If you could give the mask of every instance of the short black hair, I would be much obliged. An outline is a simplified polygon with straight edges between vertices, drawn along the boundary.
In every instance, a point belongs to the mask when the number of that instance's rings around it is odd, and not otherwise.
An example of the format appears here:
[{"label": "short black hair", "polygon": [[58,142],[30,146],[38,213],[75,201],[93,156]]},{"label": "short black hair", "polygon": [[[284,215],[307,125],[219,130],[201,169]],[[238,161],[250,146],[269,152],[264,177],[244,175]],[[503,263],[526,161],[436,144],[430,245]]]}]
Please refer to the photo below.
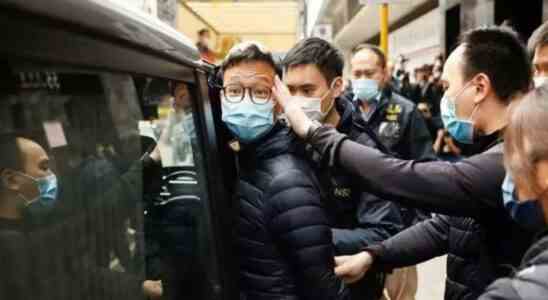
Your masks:
[{"label": "short black hair", "polygon": [[231,50],[221,65],[219,73],[220,79],[221,79],[225,71],[232,67],[244,62],[263,62],[269,64],[274,70],[276,74],[280,75],[279,68],[275,62],[271,52],[262,49],[256,44],[251,43],[242,49]]},{"label": "short black hair", "polygon": [[352,50],[352,56],[365,49],[369,50],[375,54],[378,58],[379,64],[383,69],[386,67],[387,61],[386,56],[382,50],[378,47],[374,45],[368,44],[361,44],[357,46]]},{"label": "short black hair", "polygon": [[207,33],[209,34],[210,32],[210,30],[206,28],[204,28],[198,31],[198,35],[201,36]]},{"label": "short black hair", "polygon": [[533,57],[535,51],[538,47],[542,47],[548,45],[548,22],[545,22],[533,32],[530,38],[529,38],[527,47],[528,47],[529,54]]},{"label": "short black hair", "polygon": [[329,85],[335,78],[343,76],[344,58],[338,49],[328,42],[319,38],[313,37],[304,39],[297,43],[286,55],[282,62],[282,64],[284,71],[290,68],[305,65],[315,65],[319,70]]},{"label": "short black hair", "polygon": [[531,86],[531,63],[526,48],[516,32],[507,26],[488,26],[470,30],[462,35],[460,45],[464,45],[464,60],[463,69],[465,80],[469,80],[476,75],[480,73],[484,73],[489,77],[495,93],[503,102],[508,103],[515,94],[528,92]]}]

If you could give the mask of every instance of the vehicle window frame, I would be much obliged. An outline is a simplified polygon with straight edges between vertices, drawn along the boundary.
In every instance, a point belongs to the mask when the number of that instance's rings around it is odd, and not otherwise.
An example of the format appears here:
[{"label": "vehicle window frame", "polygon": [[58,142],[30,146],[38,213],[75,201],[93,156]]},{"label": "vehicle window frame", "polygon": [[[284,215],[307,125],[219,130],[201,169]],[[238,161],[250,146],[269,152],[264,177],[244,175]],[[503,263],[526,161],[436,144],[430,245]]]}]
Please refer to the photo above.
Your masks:
[{"label": "vehicle window frame", "polygon": [[213,120],[211,104],[208,96],[207,83],[208,72],[212,71],[209,67],[180,61],[154,50],[129,44],[123,41],[106,37],[76,26],[71,26],[55,20],[16,10],[6,9],[0,12],[0,32],[4,33],[5,47],[0,48],[0,56],[28,61],[43,66],[49,65],[77,70],[81,68],[86,71],[109,72],[152,77],[189,83],[192,87],[190,91],[193,97],[193,108],[197,119],[194,120],[203,158],[207,157],[204,161],[204,168],[207,199],[203,199],[208,218],[209,235],[213,257],[211,266],[218,275],[211,284],[217,299],[228,299],[228,285],[225,280],[236,276],[223,268],[222,261],[227,258],[221,254],[222,250],[230,247],[221,243],[226,230],[216,218],[222,214],[222,201],[229,201],[220,170],[216,130]]}]

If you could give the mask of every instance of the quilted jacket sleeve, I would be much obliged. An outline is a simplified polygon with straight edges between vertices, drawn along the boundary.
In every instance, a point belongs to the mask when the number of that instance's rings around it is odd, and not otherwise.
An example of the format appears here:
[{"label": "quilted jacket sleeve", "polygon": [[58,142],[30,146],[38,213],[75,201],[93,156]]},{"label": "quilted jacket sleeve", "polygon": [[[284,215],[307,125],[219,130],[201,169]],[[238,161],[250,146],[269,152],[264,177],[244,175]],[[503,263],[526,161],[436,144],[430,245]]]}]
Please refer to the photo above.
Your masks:
[{"label": "quilted jacket sleeve", "polygon": [[266,195],[266,200],[271,206],[268,225],[282,251],[294,268],[298,281],[300,296],[304,299],[317,300],[326,299],[349,299],[347,288],[341,280],[334,275],[334,249],[332,243],[332,236],[328,220],[320,202],[320,194],[308,176],[299,171],[295,170],[286,173],[278,178],[274,178]]}]

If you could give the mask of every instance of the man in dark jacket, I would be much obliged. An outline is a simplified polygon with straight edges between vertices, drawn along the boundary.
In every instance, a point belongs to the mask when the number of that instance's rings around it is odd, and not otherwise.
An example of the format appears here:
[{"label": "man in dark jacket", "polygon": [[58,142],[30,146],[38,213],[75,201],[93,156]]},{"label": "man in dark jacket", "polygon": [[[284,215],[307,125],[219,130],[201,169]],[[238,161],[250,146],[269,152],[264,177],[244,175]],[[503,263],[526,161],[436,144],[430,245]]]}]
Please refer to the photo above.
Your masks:
[{"label": "man in dark jacket", "polygon": [[[352,117],[353,108],[350,102],[339,98],[342,88],[342,73],[344,65],[343,57],[338,50],[326,41],[318,38],[310,38],[301,41],[290,50],[283,60],[284,80],[292,94],[296,97],[309,116],[320,122],[334,125],[342,132],[348,133],[358,142],[371,143],[368,135],[364,133],[364,128],[355,126]],[[367,193],[359,186],[353,182],[352,178],[340,170],[325,168],[318,164],[317,173],[327,197],[325,205],[332,226],[333,240],[337,255],[351,254],[368,245],[380,242],[392,236],[404,228],[404,224],[398,205]],[[351,286],[352,298],[361,299],[380,299],[383,289],[384,273],[376,273]]]},{"label": "man in dark jacket", "polygon": [[[369,128],[375,132],[383,146],[388,150],[386,152],[403,159],[430,160],[435,160],[430,132],[421,113],[417,110],[417,106],[411,101],[392,91],[391,85],[387,83],[386,63],[387,59],[381,49],[373,45],[363,44],[354,49],[351,61],[352,86],[353,90],[342,97],[356,106],[353,115],[354,126],[362,130]],[[393,298],[398,297],[393,294],[404,292],[406,298],[412,299],[416,293],[417,279],[416,267],[399,269],[387,278],[387,293]],[[428,214],[420,210],[402,206],[402,214],[404,218],[406,227],[428,218]]]},{"label": "man in dark jacket", "polygon": [[[386,79],[386,58],[383,52],[376,46],[364,44],[354,48],[351,62],[352,82],[353,91],[347,91],[341,98],[350,101],[354,107],[352,116],[353,126],[362,132],[372,130],[378,138],[382,151],[402,159],[425,160],[435,160],[436,156],[433,150],[432,140],[424,119],[414,103],[398,94],[393,92]],[[427,218],[427,214],[419,210],[402,207],[405,224],[409,226]],[[376,144],[371,140],[367,145]],[[365,135],[361,141],[366,140]]]},{"label": "man in dark jacket", "polygon": [[144,157],[142,161],[136,163],[116,182],[88,207],[85,212],[77,212],[46,223],[37,221],[48,215],[58,216],[56,212],[58,195],[57,178],[49,166],[49,158],[44,149],[34,141],[11,135],[0,135],[1,158],[0,163],[0,258],[2,265],[0,288],[0,298],[21,300],[25,299],[77,299],[89,297],[93,299],[143,299],[147,297],[160,298],[162,285],[158,282],[145,281],[140,274],[132,274],[128,272],[119,272],[94,264],[92,255],[82,252],[79,241],[89,236],[88,226],[93,227],[97,221],[94,216],[112,214],[118,216],[134,207],[142,189],[141,181],[144,170],[153,170],[158,167],[154,161],[159,159],[158,155]]},{"label": "man in dark jacket", "polygon": [[[503,266],[510,265],[517,266],[531,240],[531,234],[512,220],[503,205],[500,188],[504,175],[501,148],[496,146],[499,139],[483,148],[481,153],[455,163],[441,162],[423,162],[399,160],[353,142],[332,128],[315,124],[295,105],[291,103],[289,94],[282,85],[277,85],[275,93],[279,103],[283,106],[295,132],[304,137],[328,161],[355,175],[363,185],[376,194],[390,197],[404,203],[455,216],[472,218],[475,224],[467,226],[451,222],[447,226],[442,218],[421,223],[380,245],[370,247],[355,258],[359,263],[348,257],[340,258],[339,275],[355,279],[355,272],[365,265],[369,267],[373,257],[396,257],[385,253],[401,253],[396,262],[411,263],[423,261],[441,253],[438,248],[454,255],[456,264],[448,265],[448,278],[457,284],[448,284],[447,296],[453,299],[471,299],[478,296],[485,286],[477,286],[477,282],[488,284],[492,279],[507,275]],[[503,130],[507,123],[506,115],[509,104],[529,90],[531,82],[530,64],[527,52],[515,32],[503,27],[489,27],[470,31],[463,36],[463,41],[448,59],[444,71],[443,80],[449,85],[441,106],[445,126],[453,137],[464,143],[478,143]],[[472,236],[480,241],[481,247],[463,248]],[[477,226],[481,234],[473,229]]]},{"label": "man in dark jacket", "polygon": [[296,137],[284,124],[277,122],[274,113],[274,104],[271,91],[276,73],[276,66],[269,51],[254,43],[244,43],[235,46],[224,61],[220,70],[223,83],[221,94],[222,119],[236,140],[229,144],[237,153],[239,176],[237,195],[240,206],[237,245],[240,256],[240,299],[282,299],[287,300],[310,299],[348,299],[349,295],[346,286],[334,273],[334,252],[328,218],[323,208],[319,184],[310,165],[296,155],[304,148],[296,141]]},{"label": "man in dark jacket", "polygon": [[386,57],[380,49],[372,45],[364,44],[355,48],[351,61],[352,81],[352,92],[346,93],[343,98],[355,104],[356,112],[353,117],[357,126],[362,127],[369,126],[378,136],[383,145],[393,154],[403,159],[436,159],[432,146],[432,140],[425,122],[421,114],[414,103],[398,94],[394,93],[387,82],[386,75]]}]

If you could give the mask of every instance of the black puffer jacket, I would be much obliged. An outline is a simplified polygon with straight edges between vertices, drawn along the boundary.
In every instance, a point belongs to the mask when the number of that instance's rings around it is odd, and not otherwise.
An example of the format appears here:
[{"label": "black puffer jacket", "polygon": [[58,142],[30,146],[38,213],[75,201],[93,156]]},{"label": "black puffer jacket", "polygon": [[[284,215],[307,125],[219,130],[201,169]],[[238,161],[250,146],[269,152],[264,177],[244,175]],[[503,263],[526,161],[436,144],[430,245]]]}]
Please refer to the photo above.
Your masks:
[{"label": "black puffer jacket", "polygon": [[240,180],[237,194],[240,205],[237,244],[240,257],[240,283],[241,299],[255,300],[260,299],[294,300],[305,299],[348,299],[348,291],[342,281],[334,275],[334,252],[331,233],[328,219],[323,209],[317,180],[308,163],[293,154],[301,150],[294,136],[288,129],[278,124],[270,134],[254,145],[248,145],[238,154],[240,174]]},{"label": "black puffer jacket", "polygon": [[[517,266],[521,257],[527,247],[527,242],[509,247],[505,245],[503,250],[499,248],[505,244],[506,236],[511,235],[518,235],[521,241],[527,240],[528,233],[518,227],[504,211],[499,214],[492,214],[476,218],[438,215],[431,219],[418,224],[383,242],[380,248],[373,246],[370,250],[377,255],[377,265],[387,268],[399,267],[419,263],[435,257],[447,254],[447,274],[445,292],[445,300],[468,300],[477,299],[487,286],[500,277],[508,276],[512,265]],[[504,176],[504,168],[489,170],[491,178],[500,178]],[[500,155],[500,145],[485,153]]]},{"label": "black puffer jacket", "polygon": [[[385,241],[381,245],[371,246],[367,249],[376,255],[375,265],[383,269],[391,269],[419,263],[441,255],[448,254],[447,265],[447,274],[444,300],[468,300],[477,299],[487,286],[500,277],[508,276],[511,270],[509,266],[518,264],[520,255],[516,255],[512,258],[505,257],[507,253],[503,250],[498,249],[506,236],[516,233],[516,228],[512,228],[512,222],[499,223],[499,232],[488,231],[487,226],[493,226],[491,219],[485,224],[481,224],[472,218],[453,217],[438,215],[433,218],[418,224]],[[522,248],[527,245],[516,245],[516,248]],[[494,253],[497,249],[500,253]]]},{"label": "black puffer jacket", "polygon": [[[317,167],[316,172],[322,188],[328,196],[328,200],[325,204],[327,214],[331,224],[336,255],[348,255],[357,253],[365,246],[381,242],[398,233],[406,227],[402,215],[402,208],[395,203],[366,192],[350,175],[337,168],[329,168],[314,160],[315,156],[313,152],[309,155]],[[340,132],[349,134],[353,140],[366,144],[370,143],[375,147],[381,142],[372,140],[364,131],[370,128],[358,128],[353,121],[353,105],[349,102],[339,98],[336,103],[336,109],[340,116],[340,120],[337,128]],[[380,299],[383,293],[385,273],[381,272],[369,272],[363,279],[349,286],[353,299]],[[374,133],[370,129],[370,134],[375,137]]]},{"label": "black puffer jacket", "polygon": [[541,236],[541,238],[528,250],[523,259],[522,265],[512,278],[507,278],[501,279],[492,284],[487,290],[479,299],[482,300],[543,300],[548,298],[548,228]]}]

